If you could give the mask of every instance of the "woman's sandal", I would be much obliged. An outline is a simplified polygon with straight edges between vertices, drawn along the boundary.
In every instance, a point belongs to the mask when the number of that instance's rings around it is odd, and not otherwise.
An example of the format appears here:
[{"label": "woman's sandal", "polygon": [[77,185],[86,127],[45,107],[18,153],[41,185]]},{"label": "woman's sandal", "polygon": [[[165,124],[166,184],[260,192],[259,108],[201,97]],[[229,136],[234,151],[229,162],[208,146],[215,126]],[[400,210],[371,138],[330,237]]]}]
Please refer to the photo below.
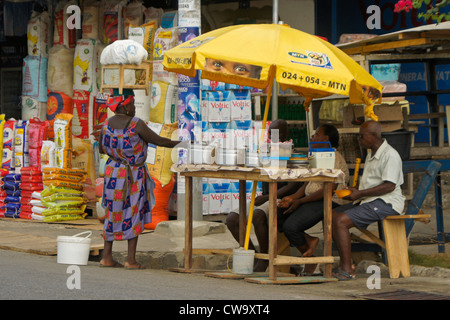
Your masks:
[{"label": "woman's sandal", "polygon": [[333,272],[333,277],[339,280],[340,281],[345,281],[357,279],[355,275],[352,275],[342,270],[337,270],[334,274]]},{"label": "woman's sandal", "polygon": [[126,263],[125,264],[125,269],[128,270],[142,270],[147,268],[143,265],[142,265],[139,263],[131,265],[130,265]]},{"label": "woman's sandal", "polygon": [[100,261],[100,267],[105,268],[122,268],[125,266],[115,261],[114,262],[112,265],[108,265],[102,264]]}]

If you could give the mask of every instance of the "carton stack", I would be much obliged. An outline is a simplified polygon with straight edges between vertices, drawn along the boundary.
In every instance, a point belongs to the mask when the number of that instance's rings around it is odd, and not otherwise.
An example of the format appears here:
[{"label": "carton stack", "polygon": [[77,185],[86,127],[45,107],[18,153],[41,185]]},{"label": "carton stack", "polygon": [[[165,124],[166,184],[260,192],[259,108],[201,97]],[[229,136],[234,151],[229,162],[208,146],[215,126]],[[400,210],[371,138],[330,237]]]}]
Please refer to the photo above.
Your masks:
[{"label": "carton stack", "polygon": [[[241,149],[245,146],[253,145],[254,131],[254,123],[252,120],[252,109],[250,88],[206,79],[201,79],[202,100],[200,104],[201,121],[198,125],[198,132],[202,132],[195,135],[195,143],[211,144],[214,140],[219,148]],[[232,210],[238,208],[238,204],[234,200],[239,199],[239,186],[235,191],[235,185],[232,180],[222,179],[205,179],[203,182],[203,214],[211,214],[228,213]],[[249,194],[251,198],[251,188]]]}]

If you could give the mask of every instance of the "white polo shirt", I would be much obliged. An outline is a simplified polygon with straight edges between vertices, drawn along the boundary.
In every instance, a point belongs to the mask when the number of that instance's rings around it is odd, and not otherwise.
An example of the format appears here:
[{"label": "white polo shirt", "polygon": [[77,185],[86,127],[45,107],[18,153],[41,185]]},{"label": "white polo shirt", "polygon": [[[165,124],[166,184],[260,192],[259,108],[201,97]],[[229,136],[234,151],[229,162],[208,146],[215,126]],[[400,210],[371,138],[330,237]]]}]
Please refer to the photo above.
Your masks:
[{"label": "white polo shirt", "polygon": [[405,198],[402,193],[401,186],[404,182],[403,178],[402,163],[401,157],[395,149],[389,145],[385,139],[383,139],[383,143],[372,157],[372,151],[369,150],[365,161],[363,174],[360,181],[359,190],[363,190],[375,187],[386,181],[390,182],[395,184],[395,188],[392,192],[379,196],[367,197],[362,199],[361,204],[372,201],[376,199],[383,199],[387,204],[391,204],[394,210],[402,215],[405,203]]}]

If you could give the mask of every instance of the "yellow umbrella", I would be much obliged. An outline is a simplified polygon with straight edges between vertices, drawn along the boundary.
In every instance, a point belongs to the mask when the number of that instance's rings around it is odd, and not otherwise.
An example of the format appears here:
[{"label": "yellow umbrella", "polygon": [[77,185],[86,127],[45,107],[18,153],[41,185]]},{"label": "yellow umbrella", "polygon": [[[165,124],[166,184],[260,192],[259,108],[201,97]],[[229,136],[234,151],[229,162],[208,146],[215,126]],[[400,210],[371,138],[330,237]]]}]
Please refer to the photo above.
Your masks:
[{"label": "yellow umbrella", "polygon": [[357,63],[340,49],[318,37],[284,25],[272,24],[256,24],[252,25],[238,25],[217,29],[199,36],[165,52],[163,64],[166,70],[194,77],[197,70],[202,70],[202,78],[265,89],[275,79],[283,90],[289,88],[306,98],[305,105],[307,108],[312,99],[337,94],[349,96],[351,104],[367,104],[366,115],[374,120],[378,120],[370,108],[376,102],[381,101],[382,85],[377,81]]},{"label": "yellow umbrella", "polygon": [[[290,89],[305,97],[305,107],[307,111],[313,98],[320,98],[334,94],[349,96],[350,104],[366,104],[365,114],[375,120],[379,120],[373,112],[373,104],[381,100],[382,86],[367,72],[349,56],[333,45],[313,35],[280,24],[254,24],[250,25],[235,25],[214,30],[183,43],[164,53],[163,65],[166,70],[194,77],[199,69],[202,78],[263,89],[269,87],[263,123],[263,130],[266,124],[273,82],[274,78],[283,90]],[[244,249],[248,248],[256,190],[256,185],[254,182]]]}]

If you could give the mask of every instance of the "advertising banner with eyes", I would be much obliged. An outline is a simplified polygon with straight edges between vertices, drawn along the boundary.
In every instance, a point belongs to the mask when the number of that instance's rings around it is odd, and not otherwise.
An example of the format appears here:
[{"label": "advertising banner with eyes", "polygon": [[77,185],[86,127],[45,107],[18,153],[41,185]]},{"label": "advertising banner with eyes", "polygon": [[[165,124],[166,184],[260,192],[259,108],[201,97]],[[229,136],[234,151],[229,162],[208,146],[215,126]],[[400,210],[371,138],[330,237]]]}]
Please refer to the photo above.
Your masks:
[{"label": "advertising banner with eyes", "polygon": [[255,65],[242,63],[238,62],[216,59],[206,58],[204,70],[206,71],[226,74],[227,75],[233,75],[247,78],[260,79],[260,75],[261,73],[262,67]]}]

